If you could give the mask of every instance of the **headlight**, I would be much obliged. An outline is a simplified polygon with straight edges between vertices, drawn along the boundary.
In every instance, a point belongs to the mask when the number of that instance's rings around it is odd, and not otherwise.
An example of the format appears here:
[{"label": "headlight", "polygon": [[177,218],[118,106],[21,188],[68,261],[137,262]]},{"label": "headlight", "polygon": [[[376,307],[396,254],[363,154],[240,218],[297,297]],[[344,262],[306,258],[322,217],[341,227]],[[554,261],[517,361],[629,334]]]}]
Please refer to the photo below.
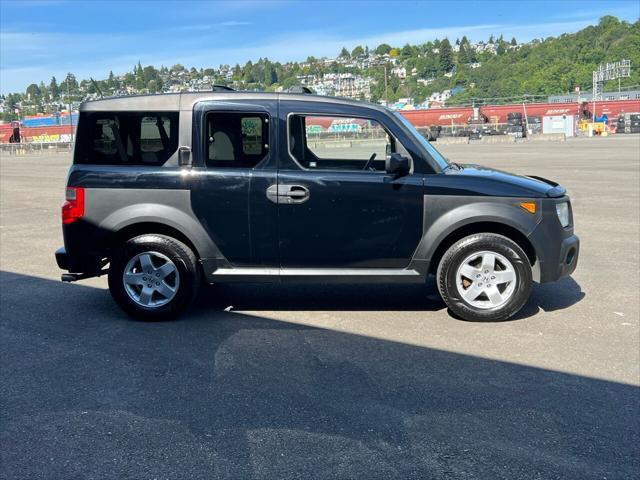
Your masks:
[{"label": "headlight", "polygon": [[570,222],[569,207],[568,202],[562,202],[556,204],[556,209],[559,220],[563,228],[568,226]]}]

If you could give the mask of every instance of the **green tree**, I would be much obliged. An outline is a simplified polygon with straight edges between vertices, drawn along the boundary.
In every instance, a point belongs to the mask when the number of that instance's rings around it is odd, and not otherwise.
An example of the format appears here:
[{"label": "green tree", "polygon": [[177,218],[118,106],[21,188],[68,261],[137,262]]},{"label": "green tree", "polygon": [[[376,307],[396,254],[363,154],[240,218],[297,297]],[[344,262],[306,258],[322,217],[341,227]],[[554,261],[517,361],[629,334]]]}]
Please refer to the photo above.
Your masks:
[{"label": "green tree", "polygon": [[106,87],[108,92],[113,93],[118,87],[118,83],[113,72],[114,71],[110,71],[108,78],[106,82]]},{"label": "green tree", "polygon": [[141,90],[145,88],[146,88],[146,83],[144,75],[144,71],[141,65],[140,60],[134,69],[135,83],[134,85],[137,90]]},{"label": "green tree", "polygon": [[440,44],[439,51],[439,65],[441,71],[448,72],[452,70],[454,66],[453,57],[453,51],[449,40],[445,38]]},{"label": "green tree", "polygon": [[68,73],[65,79],[60,86],[60,90],[61,94],[66,96],[68,92],[70,94],[78,93],[79,85],[76,78],[74,74]]},{"label": "green tree", "polygon": [[158,73],[156,69],[152,66],[145,66],[142,73],[143,78],[145,82],[146,83],[147,83],[152,80],[156,80],[157,76],[158,78]]},{"label": "green tree", "polygon": [[354,59],[364,54],[365,52],[362,46],[358,45],[352,50],[351,54],[351,58]]},{"label": "green tree", "polygon": [[405,59],[413,57],[416,53],[414,47],[413,47],[408,43],[404,45],[400,51],[400,56]]},{"label": "green tree", "polygon": [[466,64],[471,63],[471,51],[470,53],[471,48],[468,42],[469,41],[465,42],[466,37],[463,37],[463,42],[462,40],[459,46],[458,57],[458,64],[462,65]]},{"label": "green tree", "polygon": [[55,100],[59,98],[59,87],[56,80],[55,76],[53,76],[50,82],[49,87],[50,94],[52,99]]},{"label": "green tree", "polygon": [[515,37],[512,37],[510,44],[511,46],[515,46],[517,45],[517,41],[516,41]]},{"label": "green tree", "polygon": [[339,58],[348,59],[350,59],[350,54],[346,47],[343,47],[339,55]]},{"label": "green tree", "polygon": [[50,99],[50,96],[46,86],[45,86],[44,82],[41,81],[39,85],[39,88],[41,95],[42,100],[47,101],[51,100]]},{"label": "green tree", "polygon": [[385,43],[384,43],[375,48],[375,52],[376,54],[381,55],[387,54],[391,51],[392,47],[389,45]]},{"label": "green tree", "polygon": [[264,68],[264,86],[270,86],[278,81],[276,70],[272,63],[266,61]]},{"label": "green tree", "polygon": [[27,87],[26,92],[30,100],[35,101],[41,94],[40,90],[37,84],[33,83]]},{"label": "green tree", "polygon": [[19,114],[15,112],[18,107],[18,103],[20,102],[20,95],[11,93],[6,96],[5,100],[6,112],[6,120],[10,121],[19,119]]}]

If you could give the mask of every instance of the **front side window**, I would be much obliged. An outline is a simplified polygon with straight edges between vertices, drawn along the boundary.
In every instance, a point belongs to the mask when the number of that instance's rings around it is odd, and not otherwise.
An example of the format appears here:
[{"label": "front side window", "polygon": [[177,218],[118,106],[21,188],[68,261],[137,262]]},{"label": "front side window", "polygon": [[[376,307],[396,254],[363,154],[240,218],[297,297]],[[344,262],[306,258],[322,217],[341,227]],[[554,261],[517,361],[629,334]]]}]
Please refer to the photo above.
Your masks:
[{"label": "front side window", "polygon": [[268,118],[265,114],[212,112],[207,115],[205,124],[206,132],[206,166],[212,168],[253,168],[266,157],[268,150]]},{"label": "front side window", "polygon": [[404,116],[397,112],[392,112],[396,117],[406,128],[418,143],[422,146],[438,165],[442,169],[446,169],[450,162],[422,135],[418,131]]},{"label": "front side window", "polygon": [[305,169],[320,170],[384,171],[387,157],[395,151],[408,155],[402,147],[386,130],[380,123],[373,119],[353,117],[304,115],[295,114],[289,117],[289,153]]},{"label": "front side window", "polygon": [[118,165],[139,165],[158,166],[164,164],[178,148],[178,112],[155,112],[151,113],[133,112],[87,112],[81,114],[77,135],[75,151],[75,162],[87,164]]}]

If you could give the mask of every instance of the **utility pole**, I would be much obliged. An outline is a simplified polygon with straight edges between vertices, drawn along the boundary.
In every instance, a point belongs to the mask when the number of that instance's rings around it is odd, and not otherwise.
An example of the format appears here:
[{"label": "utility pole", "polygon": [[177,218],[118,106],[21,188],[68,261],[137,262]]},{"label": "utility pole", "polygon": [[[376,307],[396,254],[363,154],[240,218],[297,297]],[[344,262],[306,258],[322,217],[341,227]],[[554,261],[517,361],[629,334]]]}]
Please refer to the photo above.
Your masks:
[{"label": "utility pole", "polygon": [[529,134],[529,126],[526,108],[526,103],[527,97],[525,94],[523,97],[523,108],[525,124],[525,130],[528,137]]},{"label": "utility pole", "polygon": [[385,62],[384,69],[384,76],[385,94],[385,101],[387,107],[388,105],[388,98],[387,79],[387,66]]}]

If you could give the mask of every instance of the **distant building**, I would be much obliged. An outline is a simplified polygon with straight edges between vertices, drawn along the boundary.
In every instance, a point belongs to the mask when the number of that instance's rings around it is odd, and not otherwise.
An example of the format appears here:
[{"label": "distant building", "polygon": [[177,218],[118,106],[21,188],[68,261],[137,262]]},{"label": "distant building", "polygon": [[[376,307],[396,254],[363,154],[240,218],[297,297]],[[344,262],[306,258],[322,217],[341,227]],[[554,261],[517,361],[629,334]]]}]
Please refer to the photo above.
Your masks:
[{"label": "distant building", "polygon": [[444,104],[451,96],[451,90],[448,89],[441,92],[433,92],[427,100],[432,106],[435,103],[440,104]]},{"label": "distant building", "polygon": [[[549,96],[547,101],[550,103],[565,103],[589,101],[593,101],[592,93],[580,93],[579,95],[575,93]],[[602,98],[604,100],[635,100],[640,99],[640,90],[628,90],[630,91],[612,92],[607,92],[603,93]]]},{"label": "distant building", "polygon": [[425,86],[430,84],[434,82],[435,80],[435,78],[430,78],[426,79],[420,78],[418,80],[417,78],[417,83],[421,84]]},{"label": "distant building", "polygon": [[403,67],[395,67],[391,70],[391,74],[403,80],[406,79],[406,69]]}]

